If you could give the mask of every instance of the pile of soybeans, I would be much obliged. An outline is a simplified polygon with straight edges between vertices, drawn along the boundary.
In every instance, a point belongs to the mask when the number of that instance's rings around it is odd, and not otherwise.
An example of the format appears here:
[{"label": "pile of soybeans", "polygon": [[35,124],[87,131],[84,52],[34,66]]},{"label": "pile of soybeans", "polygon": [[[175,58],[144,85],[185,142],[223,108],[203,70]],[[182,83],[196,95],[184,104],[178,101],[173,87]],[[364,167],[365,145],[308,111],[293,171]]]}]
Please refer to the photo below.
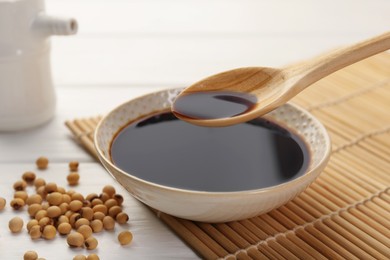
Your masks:
[{"label": "pile of soybeans", "polygon": [[[20,180],[16,181],[13,186],[14,192],[14,197],[9,204],[13,209],[19,211],[27,207],[27,212],[31,219],[26,224],[27,231],[32,240],[42,239],[51,240],[56,238],[57,234],[61,236],[66,236],[66,241],[70,247],[83,247],[88,250],[92,250],[98,247],[98,240],[92,235],[106,230],[114,230],[116,223],[123,224],[128,222],[129,218],[127,214],[122,211],[123,195],[117,194],[114,187],[110,185],[104,186],[100,193],[90,193],[85,196],[71,189],[67,190],[53,182],[48,183],[42,178],[37,178],[35,172],[29,171],[23,174]],[[80,177],[78,171],[79,164],[76,160],[69,163],[69,173],[67,177],[67,181],[70,186],[77,186],[79,181]],[[11,218],[8,224],[10,232],[14,233],[18,233],[22,231],[24,224],[23,218],[18,217]],[[129,230],[124,230],[116,237],[121,245],[127,245],[131,243],[133,236]],[[46,157],[39,157],[36,162],[37,168],[42,171],[48,167],[49,161]],[[79,254],[72,259],[77,260],[94,260],[99,259],[98,255],[94,254],[85,255]],[[27,251],[24,255],[24,260],[42,260],[35,251]],[[0,211],[6,207],[6,200],[0,196]],[[26,190],[27,186],[31,186],[35,187],[35,193],[29,195]]]}]

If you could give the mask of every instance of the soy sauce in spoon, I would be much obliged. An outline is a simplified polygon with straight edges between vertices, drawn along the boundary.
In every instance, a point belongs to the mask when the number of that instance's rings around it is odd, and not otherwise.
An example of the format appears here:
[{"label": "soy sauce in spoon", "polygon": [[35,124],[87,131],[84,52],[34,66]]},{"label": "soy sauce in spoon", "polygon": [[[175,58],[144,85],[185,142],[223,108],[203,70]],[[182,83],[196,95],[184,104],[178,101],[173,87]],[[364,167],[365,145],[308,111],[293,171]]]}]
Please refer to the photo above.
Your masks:
[{"label": "soy sauce in spoon", "polygon": [[248,93],[244,93],[229,91],[213,91],[209,92],[200,92],[185,94],[174,102],[172,109],[176,115],[179,114],[184,117],[195,119],[213,119],[230,117],[239,115],[247,112],[253,109],[256,105],[257,101],[257,97]]}]

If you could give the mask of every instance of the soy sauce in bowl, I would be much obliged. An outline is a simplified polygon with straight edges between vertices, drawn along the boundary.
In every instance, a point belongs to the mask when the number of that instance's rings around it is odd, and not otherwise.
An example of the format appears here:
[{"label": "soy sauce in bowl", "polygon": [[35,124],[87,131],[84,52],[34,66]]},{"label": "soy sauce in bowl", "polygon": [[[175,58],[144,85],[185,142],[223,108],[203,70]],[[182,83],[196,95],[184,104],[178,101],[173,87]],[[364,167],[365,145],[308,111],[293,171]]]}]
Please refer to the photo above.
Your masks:
[{"label": "soy sauce in bowl", "polygon": [[111,158],[114,164],[125,172],[144,180],[169,187],[198,191],[217,192],[232,192],[259,189],[274,186],[287,182],[304,174],[308,167],[310,159],[308,147],[300,137],[292,132],[266,119],[258,118],[248,122],[227,127],[203,127],[192,125],[178,119],[170,112],[162,112],[131,122],[118,132],[111,145]]}]

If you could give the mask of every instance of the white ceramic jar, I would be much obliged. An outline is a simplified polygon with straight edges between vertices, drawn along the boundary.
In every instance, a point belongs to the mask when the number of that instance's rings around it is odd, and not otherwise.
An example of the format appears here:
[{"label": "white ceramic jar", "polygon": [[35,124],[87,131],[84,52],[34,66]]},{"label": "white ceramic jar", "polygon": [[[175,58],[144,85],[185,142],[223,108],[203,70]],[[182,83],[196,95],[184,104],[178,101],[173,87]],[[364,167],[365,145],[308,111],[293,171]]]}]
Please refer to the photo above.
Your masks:
[{"label": "white ceramic jar", "polygon": [[27,129],[41,124],[49,120],[54,114],[55,110],[56,98],[51,76],[50,55],[50,36],[55,35],[67,35],[76,34],[78,25],[76,20],[71,18],[58,18],[46,15],[43,0],[0,0],[0,131],[13,131]]}]

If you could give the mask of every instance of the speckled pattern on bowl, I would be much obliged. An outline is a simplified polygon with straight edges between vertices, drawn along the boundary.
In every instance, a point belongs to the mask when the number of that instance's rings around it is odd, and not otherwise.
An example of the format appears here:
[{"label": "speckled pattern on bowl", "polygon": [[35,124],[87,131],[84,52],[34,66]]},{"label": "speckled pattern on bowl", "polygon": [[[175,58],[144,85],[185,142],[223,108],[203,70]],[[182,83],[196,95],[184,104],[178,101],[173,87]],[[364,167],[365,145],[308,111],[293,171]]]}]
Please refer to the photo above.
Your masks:
[{"label": "speckled pattern on bowl", "polygon": [[95,132],[95,144],[100,160],[110,174],[136,198],[154,209],[179,217],[192,220],[206,222],[223,222],[243,219],[255,216],[267,212],[284,204],[295,197],[317,178],[328,161],[331,149],[331,143],[328,134],[322,124],[308,112],[294,105],[286,104],[264,116],[300,135],[307,144],[311,155],[309,166],[305,174],[297,178],[279,185],[255,190],[231,192],[206,192],[181,189],[156,184],[139,178],[118,168],[112,162],[109,153],[111,143],[117,132],[128,123],[146,115],[169,109],[174,98],[182,89],[168,89],[143,96],[129,101],[117,107],[101,120]]}]

